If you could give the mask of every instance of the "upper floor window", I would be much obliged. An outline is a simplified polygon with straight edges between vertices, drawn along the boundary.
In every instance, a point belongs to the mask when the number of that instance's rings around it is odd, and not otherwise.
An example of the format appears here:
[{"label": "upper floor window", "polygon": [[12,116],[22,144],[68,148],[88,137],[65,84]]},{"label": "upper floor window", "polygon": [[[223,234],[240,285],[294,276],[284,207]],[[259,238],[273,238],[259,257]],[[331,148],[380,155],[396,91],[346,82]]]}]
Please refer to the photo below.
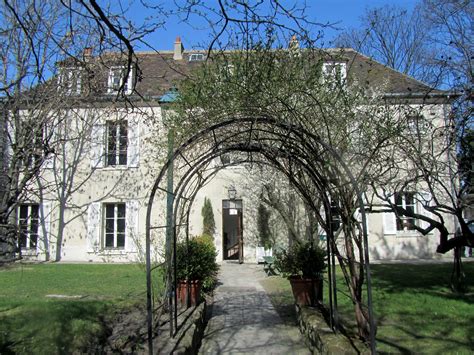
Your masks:
[{"label": "upper floor window", "polygon": [[200,53],[192,53],[194,54],[190,54],[189,59],[190,63],[192,61],[203,61],[205,58],[204,54]]},{"label": "upper floor window", "polygon": [[39,218],[39,204],[20,204],[18,213],[19,237],[19,246],[23,249],[36,249],[38,240]]},{"label": "upper floor window", "polygon": [[346,71],[346,63],[342,62],[324,62],[323,65],[323,80],[326,82],[340,84],[344,84],[346,79],[347,72]]},{"label": "upper floor window", "polygon": [[133,68],[131,68],[126,78],[127,70],[127,66],[114,66],[110,68],[109,73],[107,91],[108,94],[117,94],[119,90],[123,87],[123,93],[127,95],[132,94],[133,84]]},{"label": "upper floor window", "polygon": [[126,222],[126,207],[125,203],[105,203],[104,205],[105,215],[104,246],[106,248],[123,249],[125,246]]},{"label": "upper floor window", "polygon": [[107,141],[106,150],[106,165],[109,166],[123,165],[127,165],[128,127],[127,121],[107,121],[106,132]]},{"label": "upper floor window", "polygon": [[82,77],[82,68],[72,67],[61,68],[61,72],[58,79],[59,83],[59,89],[68,95],[77,95],[81,93]]},{"label": "upper floor window", "polygon": [[[396,206],[404,209],[410,214],[417,213],[416,193],[412,192],[396,192],[395,195],[395,202]],[[397,231],[408,231],[415,230],[416,223],[416,219],[412,217],[406,216],[397,216],[396,223]]]}]

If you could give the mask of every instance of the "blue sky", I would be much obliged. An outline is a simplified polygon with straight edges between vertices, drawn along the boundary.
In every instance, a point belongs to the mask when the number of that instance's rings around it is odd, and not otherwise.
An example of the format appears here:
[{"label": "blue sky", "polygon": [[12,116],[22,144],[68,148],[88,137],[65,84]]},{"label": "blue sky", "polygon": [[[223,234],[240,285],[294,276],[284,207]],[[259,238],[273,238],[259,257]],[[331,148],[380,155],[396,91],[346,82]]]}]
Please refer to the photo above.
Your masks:
[{"label": "blue sky", "polygon": [[[321,23],[337,23],[337,27],[341,29],[357,26],[359,18],[364,12],[366,8],[382,6],[386,4],[397,5],[411,10],[418,1],[412,0],[399,0],[395,1],[383,0],[305,0],[308,7],[307,15],[312,19]],[[155,49],[166,50],[171,50],[176,36],[180,36],[185,47],[190,48],[197,46],[205,40],[208,32],[205,25],[197,27],[203,27],[202,31],[180,22],[174,18],[170,18],[164,27],[148,37],[147,40],[152,44]],[[133,19],[136,23],[140,23],[145,17],[151,15],[150,11],[144,11],[140,10],[133,13]],[[325,44],[337,34],[337,30],[329,29],[324,30],[324,40]],[[289,0],[283,2],[290,3],[294,2]]]}]

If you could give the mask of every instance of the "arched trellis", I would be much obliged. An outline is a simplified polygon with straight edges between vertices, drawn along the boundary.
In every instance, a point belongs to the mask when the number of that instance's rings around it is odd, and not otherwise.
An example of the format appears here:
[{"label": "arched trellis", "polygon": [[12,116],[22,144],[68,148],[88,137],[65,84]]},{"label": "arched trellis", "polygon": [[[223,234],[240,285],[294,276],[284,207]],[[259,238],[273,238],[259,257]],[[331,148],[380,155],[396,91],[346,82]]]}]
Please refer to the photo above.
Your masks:
[{"label": "arched trellis", "polygon": [[[242,152],[248,155],[236,162],[240,164],[269,164],[287,175],[290,181],[294,185],[311,208],[316,209],[311,194],[293,173],[293,169],[301,169],[323,199],[326,221],[330,221],[331,214],[328,196],[331,192],[331,187],[349,186],[355,194],[358,207],[360,212],[363,240],[364,263],[366,275],[368,311],[369,315],[371,350],[375,354],[375,325],[372,307],[371,282],[365,209],[360,189],[350,169],[337,152],[319,137],[299,126],[279,121],[270,117],[261,116],[257,117],[242,117],[225,120],[202,130],[192,136],[173,152],[163,166],[151,190],[147,208],[146,225],[147,308],[149,349],[152,353],[153,307],[151,273],[151,229],[160,227],[151,225],[154,200],[158,190],[166,192],[171,202],[168,213],[167,228],[171,236],[174,251],[167,254],[168,271],[175,270],[175,249],[178,230],[181,226],[185,226],[186,239],[189,233],[189,215],[194,198],[201,187],[220,170],[228,166],[213,164],[216,158],[230,152]],[[176,296],[171,291],[176,288],[176,275],[171,273],[168,278],[170,282],[168,293],[172,306],[170,310],[175,316],[174,321],[170,318],[170,326],[176,328]],[[173,170],[179,171],[179,182],[172,192],[169,186],[165,188],[161,187],[166,175]],[[329,267],[328,272],[330,286],[331,316],[332,314],[332,298],[331,294],[335,294],[334,269]],[[331,240],[333,233],[328,230],[328,260],[331,261]],[[184,223],[175,223],[178,216],[184,216]],[[332,255],[332,266],[334,267],[334,256]]]}]

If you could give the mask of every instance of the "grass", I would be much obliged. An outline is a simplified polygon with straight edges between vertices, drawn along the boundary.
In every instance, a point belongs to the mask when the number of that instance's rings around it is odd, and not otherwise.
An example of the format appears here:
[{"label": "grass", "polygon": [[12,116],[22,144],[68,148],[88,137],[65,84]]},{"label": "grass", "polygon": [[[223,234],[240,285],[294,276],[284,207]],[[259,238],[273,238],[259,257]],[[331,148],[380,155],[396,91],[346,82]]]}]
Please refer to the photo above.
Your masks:
[{"label": "grass", "polygon": [[[24,264],[0,268],[0,354],[16,353],[21,354],[53,354],[94,352],[94,347],[107,337],[107,324],[119,310],[123,310],[139,303],[145,304],[145,271],[136,264],[119,265],[103,264]],[[56,295],[62,295],[61,299]]]},{"label": "grass", "polygon": [[[452,266],[448,264],[419,265],[401,264],[372,265],[373,299],[377,325],[377,350],[381,353],[409,354],[413,353],[426,354],[472,354],[474,347],[474,263],[464,263],[469,292],[465,294],[455,294],[448,288]],[[278,311],[283,311],[283,317],[288,319],[287,306],[294,304],[288,280],[277,277],[268,277],[263,283]],[[345,319],[353,319],[352,303],[343,293],[338,293],[339,310]],[[339,269],[337,276],[340,290],[346,289]],[[328,300],[327,287],[324,300]]]}]

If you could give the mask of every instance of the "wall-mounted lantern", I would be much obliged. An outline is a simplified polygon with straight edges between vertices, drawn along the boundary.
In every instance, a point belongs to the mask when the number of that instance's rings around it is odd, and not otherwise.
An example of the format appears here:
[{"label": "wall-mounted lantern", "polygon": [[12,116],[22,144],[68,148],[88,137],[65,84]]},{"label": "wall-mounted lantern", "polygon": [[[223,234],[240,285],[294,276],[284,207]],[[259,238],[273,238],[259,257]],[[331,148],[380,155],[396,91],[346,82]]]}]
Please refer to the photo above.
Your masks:
[{"label": "wall-mounted lantern", "polygon": [[237,196],[237,191],[234,185],[230,185],[228,188],[228,196],[230,200],[235,200]]}]

